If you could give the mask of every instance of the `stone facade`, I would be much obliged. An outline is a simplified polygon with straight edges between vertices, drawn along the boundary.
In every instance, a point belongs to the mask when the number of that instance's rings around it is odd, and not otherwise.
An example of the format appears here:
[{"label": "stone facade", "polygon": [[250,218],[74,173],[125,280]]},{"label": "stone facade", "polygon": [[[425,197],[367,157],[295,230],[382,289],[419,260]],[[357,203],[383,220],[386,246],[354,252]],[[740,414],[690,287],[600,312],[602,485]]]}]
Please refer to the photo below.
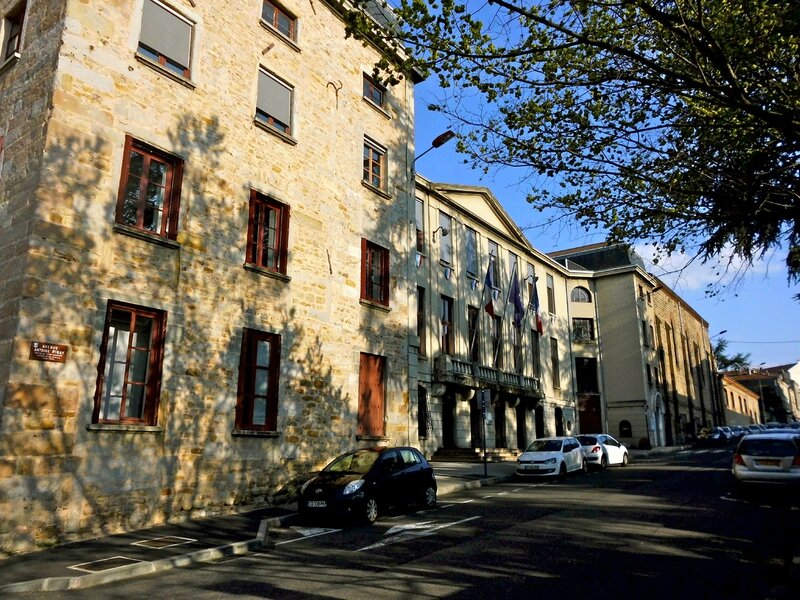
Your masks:
[{"label": "stone facade", "polygon": [[[408,78],[386,91],[383,108],[363,98],[363,81],[381,54],[373,47],[344,37],[344,25],[333,4],[281,1],[299,26],[294,41],[261,19],[262,1],[241,2],[166,0],[160,6],[191,27],[190,71],[177,75],[140,50],[144,1],[94,3],[28,1],[19,53],[0,67],[0,258],[4,267],[0,298],[0,502],[4,517],[0,526],[0,550],[9,552],[263,502],[296,475],[357,444],[406,442],[408,421],[409,217],[413,145],[413,84]],[[155,310],[166,319],[158,405],[152,423],[108,425],[93,417],[110,300]],[[183,162],[183,176],[176,236],[161,239],[115,222],[127,135]],[[235,421],[244,328],[281,336],[277,428],[269,433],[240,430]],[[245,266],[250,196],[254,191],[284,204],[290,214],[285,275]],[[385,359],[384,432],[379,436],[358,436],[359,362],[362,352]],[[292,90],[290,135],[255,122],[260,69],[277,77]],[[362,300],[363,239],[388,250],[388,300],[384,306]],[[383,150],[383,190],[362,183],[365,137]],[[34,341],[66,349],[63,363],[34,358]],[[24,3],[0,0],[0,16]]]},{"label": "stone facade", "polygon": [[755,423],[761,423],[760,416],[760,399],[759,395],[725,374],[721,374],[720,379],[725,402],[726,425],[747,425]]}]

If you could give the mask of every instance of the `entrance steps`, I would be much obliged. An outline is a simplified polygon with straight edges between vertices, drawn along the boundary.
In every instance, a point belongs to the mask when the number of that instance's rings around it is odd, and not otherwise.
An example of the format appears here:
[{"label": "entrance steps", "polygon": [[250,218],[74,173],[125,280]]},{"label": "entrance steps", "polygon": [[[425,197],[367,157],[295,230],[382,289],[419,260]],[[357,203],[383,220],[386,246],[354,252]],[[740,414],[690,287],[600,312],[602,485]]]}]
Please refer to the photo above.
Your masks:
[{"label": "entrance steps", "polygon": [[[440,448],[431,456],[431,461],[448,462],[483,462],[483,454],[481,448]],[[519,453],[516,449],[504,448],[486,448],[486,458],[487,462],[493,462],[514,461]]]}]

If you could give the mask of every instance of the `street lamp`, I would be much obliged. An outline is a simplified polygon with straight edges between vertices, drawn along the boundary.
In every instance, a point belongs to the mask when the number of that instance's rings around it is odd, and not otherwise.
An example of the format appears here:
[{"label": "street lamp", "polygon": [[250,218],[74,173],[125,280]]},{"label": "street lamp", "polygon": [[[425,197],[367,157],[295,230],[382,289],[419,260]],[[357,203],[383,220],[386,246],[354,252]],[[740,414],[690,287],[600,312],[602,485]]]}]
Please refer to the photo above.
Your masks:
[{"label": "street lamp", "polygon": [[437,136],[431,143],[431,146],[420,154],[415,157],[412,163],[412,169],[415,164],[417,160],[432,150],[440,147],[455,137],[456,135],[452,130],[448,130]]}]

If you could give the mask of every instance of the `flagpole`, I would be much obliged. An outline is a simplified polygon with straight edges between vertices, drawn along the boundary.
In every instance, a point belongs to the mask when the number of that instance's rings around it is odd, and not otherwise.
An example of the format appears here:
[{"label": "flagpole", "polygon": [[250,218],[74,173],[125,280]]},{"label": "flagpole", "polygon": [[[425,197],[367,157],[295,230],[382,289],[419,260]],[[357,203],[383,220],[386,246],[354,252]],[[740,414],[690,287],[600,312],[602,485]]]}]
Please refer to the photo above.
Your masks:
[{"label": "flagpole", "polygon": [[[511,291],[511,283],[509,283],[507,298],[503,308],[503,312],[501,320],[500,327],[502,327],[502,322],[504,318],[507,311],[507,306],[510,299]],[[492,363],[492,367],[496,366],[497,358],[500,346],[499,339],[500,341],[502,333],[500,330],[498,333],[498,342],[494,350],[494,358]],[[512,282],[517,268],[518,260],[514,264],[512,268],[512,273],[509,282]]]},{"label": "flagpole", "polygon": [[[483,302],[486,290],[486,285],[484,284],[478,306],[478,315],[476,315],[476,321],[475,326],[470,343],[468,350],[470,355],[470,359],[472,360],[472,351],[476,339],[480,317],[480,314],[483,308]],[[491,266],[491,260],[490,263]]]}]

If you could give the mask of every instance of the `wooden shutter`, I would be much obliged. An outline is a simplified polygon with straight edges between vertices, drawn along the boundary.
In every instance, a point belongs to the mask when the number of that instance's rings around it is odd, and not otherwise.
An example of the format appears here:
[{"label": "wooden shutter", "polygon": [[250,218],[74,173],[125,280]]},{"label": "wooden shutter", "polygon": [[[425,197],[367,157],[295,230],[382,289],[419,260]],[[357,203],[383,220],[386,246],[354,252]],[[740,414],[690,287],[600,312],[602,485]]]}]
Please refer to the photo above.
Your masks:
[{"label": "wooden shutter", "polygon": [[385,357],[362,353],[360,357],[359,378],[359,396],[357,434],[365,436],[380,437],[384,435],[385,393],[384,373],[385,363]]}]

